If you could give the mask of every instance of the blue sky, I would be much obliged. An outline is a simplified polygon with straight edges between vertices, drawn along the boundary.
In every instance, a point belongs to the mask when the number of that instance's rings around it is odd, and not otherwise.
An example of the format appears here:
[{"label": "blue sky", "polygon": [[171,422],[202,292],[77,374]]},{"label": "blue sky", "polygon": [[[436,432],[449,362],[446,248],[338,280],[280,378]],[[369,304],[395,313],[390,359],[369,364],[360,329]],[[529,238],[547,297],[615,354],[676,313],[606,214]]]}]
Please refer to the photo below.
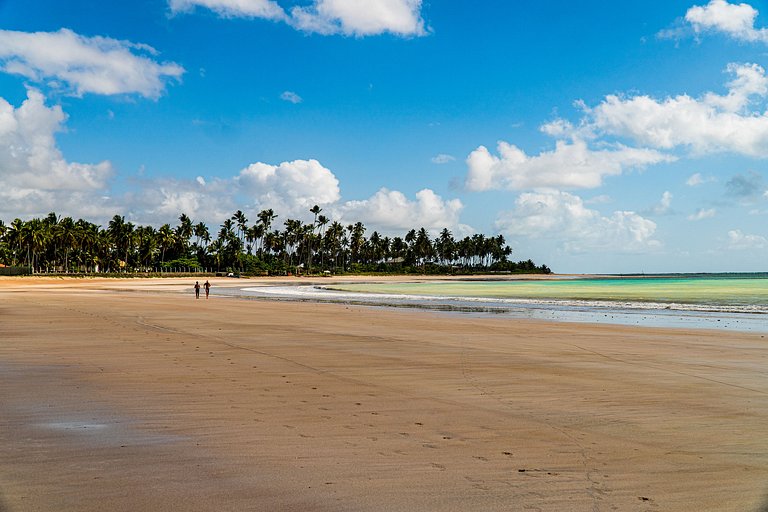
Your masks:
[{"label": "blue sky", "polygon": [[621,2],[621,6],[598,1],[573,2],[369,0],[138,0],[134,2],[68,0],[0,0],[0,220],[46,215],[50,211],[103,223],[117,213],[136,223],[175,223],[182,212],[215,227],[238,208],[254,220],[259,209],[274,208],[281,217],[311,219],[309,208],[318,203],[326,215],[346,223],[362,220],[369,230],[401,235],[409,227],[425,226],[435,235],[446,226],[458,237],[474,232],[504,233],[517,259],[531,258],[560,272],[763,271],[768,253],[768,136],[766,54],[768,47],[768,2],[733,3],[723,0]]}]

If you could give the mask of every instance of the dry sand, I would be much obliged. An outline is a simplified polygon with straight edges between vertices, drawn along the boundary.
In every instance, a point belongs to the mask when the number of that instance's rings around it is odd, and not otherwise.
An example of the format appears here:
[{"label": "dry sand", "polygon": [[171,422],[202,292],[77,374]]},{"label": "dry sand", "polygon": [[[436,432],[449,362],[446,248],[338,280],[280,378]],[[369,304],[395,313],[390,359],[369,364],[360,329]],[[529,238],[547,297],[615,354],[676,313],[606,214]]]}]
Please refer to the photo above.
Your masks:
[{"label": "dry sand", "polygon": [[[538,322],[341,305],[221,298],[194,300],[190,280],[78,280],[0,279],[0,511],[530,511],[764,511],[768,480],[768,339],[765,335]],[[244,285],[242,281],[216,280],[213,287]]]}]

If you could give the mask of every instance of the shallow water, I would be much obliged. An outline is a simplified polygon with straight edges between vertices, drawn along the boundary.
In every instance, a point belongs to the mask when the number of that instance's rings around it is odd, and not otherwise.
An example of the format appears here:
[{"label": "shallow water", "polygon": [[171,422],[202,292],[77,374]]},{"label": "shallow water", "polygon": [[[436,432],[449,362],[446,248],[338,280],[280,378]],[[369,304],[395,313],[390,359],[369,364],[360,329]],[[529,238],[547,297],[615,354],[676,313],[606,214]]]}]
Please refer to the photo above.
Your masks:
[{"label": "shallow water", "polygon": [[737,311],[763,313],[768,313],[768,278],[760,277],[748,277],[690,277],[602,278],[555,280],[483,281],[451,281],[404,283],[379,283],[334,285],[332,289],[356,292],[451,297],[509,299],[619,302],[642,309],[645,305],[663,305],[681,309]]},{"label": "shallow water", "polygon": [[756,332],[768,332],[768,276],[750,274],[741,276],[610,278],[537,280],[475,280],[402,283],[348,283],[319,286],[250,287],[239,291],[239,295],[272,298],[367,304],[381,306],[409,307],[484,314],[500,314],[512,317],[561,321],[729,330]]}]

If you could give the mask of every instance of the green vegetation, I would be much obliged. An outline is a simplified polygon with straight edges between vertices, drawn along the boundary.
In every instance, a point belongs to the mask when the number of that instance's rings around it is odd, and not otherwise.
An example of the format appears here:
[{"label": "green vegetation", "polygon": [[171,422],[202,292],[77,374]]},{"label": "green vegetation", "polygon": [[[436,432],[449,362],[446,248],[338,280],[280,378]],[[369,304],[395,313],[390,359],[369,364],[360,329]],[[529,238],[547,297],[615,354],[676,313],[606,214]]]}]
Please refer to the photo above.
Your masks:
[{"label": "green vegetation", "polygon": [[295,219],[285,219],[282,230],[273,228],[277,217],[271,209],[262,210],[251,225],[241,210],[223,222],[214,239],[205,223],[195,223],[185,214],[180,215],[178,226],[164,225],[157,229],[151,226],[137,226],[118,215],[114,216],[105,228],[81,219],[61,218],[52,212],[46,218],[23,221],[17,218],[8,225],[0,221],[0,263],[10,267],[29,267],[33,272],[131,274],[159,272],[233,272],[248,275],[267,275],[339,273],[381,273],[460,274],[494,272],[551,273],[545,265],[537,266],[530,260],[516,263],[508,260],[512,252],[501,235],[489,238],[479,233],[456,241],[449,229],[443,229],[434,240],[425,228],[411,229],[402,237],[385,237],[375,231],[366,238],[364,225],[359,222],[346,226],[330,221],[317,205],[310,210],[315,220],[307,224]]}]

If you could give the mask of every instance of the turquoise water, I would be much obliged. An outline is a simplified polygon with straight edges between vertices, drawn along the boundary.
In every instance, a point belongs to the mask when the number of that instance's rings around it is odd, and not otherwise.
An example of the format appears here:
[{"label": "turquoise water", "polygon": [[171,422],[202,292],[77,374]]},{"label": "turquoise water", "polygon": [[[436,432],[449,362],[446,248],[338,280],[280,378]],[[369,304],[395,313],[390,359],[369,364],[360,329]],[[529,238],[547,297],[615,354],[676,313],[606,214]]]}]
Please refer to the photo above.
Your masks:
[{"label": "turquoise water", "polygon": [[402,283],[338,283],[325,285],[263,286],[250,287],[232,292],[241,296],[285,300],[317,301],[390,307],[420,308],[462,313],[504,315],[514,318],[554,321],[600,323],[694,329],[713,329],[768,333],[768,274],[730,274],[726,275],[683,275],[652,277],[631,277],[559,278],[539,280],[489,279],[471,279]]},{"label": "turquoise water", "polygon": [[333,285],[333,289],[343,291],[395,295],[409,295],[431,297],[477,298],[564,301],[624,303],[630,307],[656,306],[689,309],[759,312],[768,312],[768,276],[761,274],[750,274],[745,276],[607,278],[535,280],[471,281],[434,281],[430,282],[353,284]]}]

